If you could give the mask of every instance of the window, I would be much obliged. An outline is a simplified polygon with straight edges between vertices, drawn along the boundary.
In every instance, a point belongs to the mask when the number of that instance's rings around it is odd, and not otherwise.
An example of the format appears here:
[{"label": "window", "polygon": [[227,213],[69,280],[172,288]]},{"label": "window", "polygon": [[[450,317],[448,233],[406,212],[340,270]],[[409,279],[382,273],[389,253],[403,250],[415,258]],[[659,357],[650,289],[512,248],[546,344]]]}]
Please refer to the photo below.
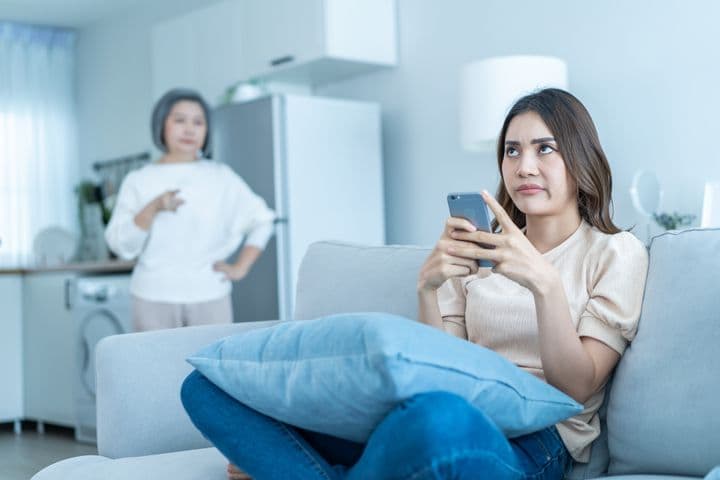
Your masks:
[{"label": "window", "polygon": [[44,228],[55,226],[77,231],[73,187],[77,180],[77,169],[73,85],[74,63],[74,34],[68,30],[0,23],[0,267],[21,266],[34,263],[33,238]]}]

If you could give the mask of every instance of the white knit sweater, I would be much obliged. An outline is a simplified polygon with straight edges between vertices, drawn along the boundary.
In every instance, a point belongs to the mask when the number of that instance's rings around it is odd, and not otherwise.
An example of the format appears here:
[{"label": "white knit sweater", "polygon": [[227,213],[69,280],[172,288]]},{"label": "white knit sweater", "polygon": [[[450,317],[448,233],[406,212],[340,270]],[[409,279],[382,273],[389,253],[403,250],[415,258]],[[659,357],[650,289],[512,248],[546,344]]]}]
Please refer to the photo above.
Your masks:
[{"label": "white knit sweater", "polygon": [[[105,232],[107,243],[116,254],[125,259],[139,258],[131,279],[131,294],[146,300],[176,303],[191,303],[212,300],[228,294],[232,286],[221,273],[212,270],[213,262],[224,260],[232,253],[247,235],[246,244],[263,248],[272,235],[275,215],[262,198],[256,195],[236,173],[226,165],[211,161],[199,160],[187,163],[151,164],[128,174],[121,186],[111,220]],[[134,216],[154,198],[166,191],[179,189],[178,197],[185,201],[175,212],[161,211],[156,216],[148,232],[135,225]]]}]

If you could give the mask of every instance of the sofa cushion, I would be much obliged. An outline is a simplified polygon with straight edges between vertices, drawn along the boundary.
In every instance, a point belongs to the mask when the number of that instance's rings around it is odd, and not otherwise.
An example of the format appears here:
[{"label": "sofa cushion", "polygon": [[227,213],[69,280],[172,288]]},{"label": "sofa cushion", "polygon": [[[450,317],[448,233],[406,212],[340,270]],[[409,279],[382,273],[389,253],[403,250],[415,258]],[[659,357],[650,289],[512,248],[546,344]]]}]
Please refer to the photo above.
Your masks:
[{"label": "sofa cushion", "polygon": [[98,451],[100,455],[112,458],[136,456],[208,447],[210,443],[196,430],[185,413],[179,397],[180,385],[192,368],[183,360],[203,346],[226,336],[249,329],[269,326],[274,322],[246,322],[241,324],[210,325],[109,336],[100,341],[96,348],[97,386],[97,415]]},{"label": "sofa cushion", "polygon": [[363,311],[386,312],[410,318],[417,318],[417,297],[416,286],[420,268],[430,252],[429,248],[410,246],[368,246],[337,242],[316,242],[309,247],[301,263],[298,277],[295,319],[311,319],[332,314]]},{"label": "sofa cushion", "polygon": [[618,366],[608,404],[608,434],[610,457],[609,474],[660,473],[702,477],[720,462],[720,418],[715,414],[720,396],[720,385],[716,368],[720,338],[720,296],[718,286],[720,267],[720,229],[696,229],[663,234],[652,241],[648,276],[642,311],[637,334]]},{"label": "sofa cushion", "polygon": [[461,396],[480,408],[509,436],[517,436],[541,429],[580,412],[582,407],[563,393],[512,364],[494,352],[408,319],[388,314],[355,313],[325,317],[315,320],[290,322],[229,337],[217,342],[188,359],[201,373],[231,396],[254,409],[289,424],[363,443],[375,427],[395,405],[419,393],[434,391],[448,391]]},{"label": "sofa cushion", "polygon": [[193,450],[119,459],[112,459],[101,456],[86,456],[76,457],[58,462],[44,469],[33,476],[31,480],[100,480],[158,479],[187,480],[227,480],[227,461],[215,448],[207,448]]}]

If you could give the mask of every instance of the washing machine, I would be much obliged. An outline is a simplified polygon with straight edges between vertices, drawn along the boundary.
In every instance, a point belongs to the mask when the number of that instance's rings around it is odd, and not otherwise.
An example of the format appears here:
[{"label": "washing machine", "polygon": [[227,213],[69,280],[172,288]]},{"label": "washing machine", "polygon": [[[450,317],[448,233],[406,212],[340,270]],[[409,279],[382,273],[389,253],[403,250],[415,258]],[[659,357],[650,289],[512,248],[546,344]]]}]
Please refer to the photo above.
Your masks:
[{"label": "washing machine", "polygon": [[111,275],[80,277],[75,280],[72,306],[76,335],[76,371],[74,376],[75,436],[78,441],[89,443],[96,443],[96,385],[95,348],[100,340],[107,336],[132,332],[131,296],[129,292],[130,274]]}]

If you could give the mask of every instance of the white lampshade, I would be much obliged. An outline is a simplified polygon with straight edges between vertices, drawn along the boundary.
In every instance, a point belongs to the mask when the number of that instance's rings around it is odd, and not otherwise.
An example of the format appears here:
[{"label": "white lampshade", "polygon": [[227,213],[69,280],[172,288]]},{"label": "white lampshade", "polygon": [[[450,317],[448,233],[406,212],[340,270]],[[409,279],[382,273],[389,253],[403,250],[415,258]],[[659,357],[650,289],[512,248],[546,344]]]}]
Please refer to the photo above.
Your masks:
[{"label": "white lampshade", "polygon": [[466,64],[463,68],[461,78],[461,98],[460,102],[461,124],[461,140],[464,148],[473,151],[485,151],[493,149],[506,114],[514,103],[521,97],[536,90],[550,87],[567,89],[567,67],[564,61],[558,58],[541,56],[509,56],[490,58]]},{"label": "white lampshade", "polygon": [[701,224],[701,228],[720,227],[720,182],[707,182],[705,185],[703,206]]}]

